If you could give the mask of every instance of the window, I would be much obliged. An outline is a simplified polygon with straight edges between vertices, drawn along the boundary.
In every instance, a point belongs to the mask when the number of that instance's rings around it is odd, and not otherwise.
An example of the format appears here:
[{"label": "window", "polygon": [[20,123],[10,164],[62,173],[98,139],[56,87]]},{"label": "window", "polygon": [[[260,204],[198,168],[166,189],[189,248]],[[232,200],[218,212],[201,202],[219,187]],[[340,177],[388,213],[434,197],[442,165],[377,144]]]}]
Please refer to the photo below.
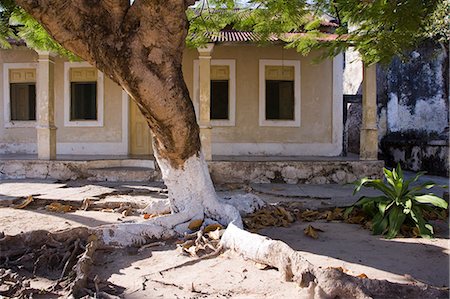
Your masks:
[{"label": "window", "polygon": [[65,62],[65,126],[103,126],[103,74],[88,64],[83,62],[79,63],[75,63]]},{"label": "window", "polygon": [[97,77],[96,70],[91,68],[72,68],[71,71],[70,86],[71,92],[70,119],[71,121],[76,120],[97,120]]},{"label": "window", "polygon": [[36,75],[35,69],[10,69],[9,73],[10,105],[10,121],[36,121],[36,85],[35,81]]},{"label": "window", "polygon": [[266,80],[266,120],[294,120],[294,80]]},{"label": "window", "polygon": [[210,95],[211,99],[210,104],[210,116],[211,120],[229,120],[229,66],[211,66],[211,82]]},{"label": "window", "polygon": [[5,127],[31,127],[35,126],[36,116],[36,69],[34,63],[6,63],[3,65],[4,69],[3,75],[4,77],[4,111]]},{"label": "window", "polygon": [[[235,71],[235,61],[226,59],[222,60],[213,60],[211,62],[211,67],[210,76],[211,80],[210,85],[210,117],[212,126],[235,126],[235,110],[236,100],[235,96],[236,92]],[[197,119],[199,116],[199,96],[200,92],[199,87],[199,61],[194,59],[194,106],[196,111]]]},{"label": "window", "polygon": [[291,126],[296,127],[300,126],[300,65],[299,61],[288,61],[260,60],[260,126]]}]

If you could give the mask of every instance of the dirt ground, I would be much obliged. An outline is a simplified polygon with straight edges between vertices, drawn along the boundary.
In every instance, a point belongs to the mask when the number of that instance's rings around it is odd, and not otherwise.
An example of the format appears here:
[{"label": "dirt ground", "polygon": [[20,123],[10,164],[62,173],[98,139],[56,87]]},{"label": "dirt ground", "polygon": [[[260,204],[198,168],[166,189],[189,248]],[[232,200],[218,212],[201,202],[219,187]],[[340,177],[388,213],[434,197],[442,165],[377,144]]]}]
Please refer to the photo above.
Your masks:
[{"label": "dirt ground", "polygon": [[[299,289],[294,283],[284,282],[276,269],[265,269],[251,261],[247,261],[232,253],[228,252],[212,259],[201,261],[197,264],[159,273],[163,270],[180,264],[192,258],[181,254],[173,241],[166,241],[160,245],[142,250],[134,249],[126,249],[98,253],[95,271],[100,277],[124,289],[124,298],[298,298]],[[438,287],[448,287],[449,269],[449,255],[448,222],[435,223],[439,232],[438,238],[429,240],[405,238],[392,240],[387,240],[374,236],[360,226],[337,222],[317,222],[311,223],[297,222],[287,228],[279,228],[275,227],[263,229],[260,233],[275,239],[283,240],[296,250],[303,251],[308,260],[317,265],[325,267],[340,267],[349,274],[358,275],[363,273],[370,278],[383,279],[403,283],[412,283],[418,280]],[[96,211],[78,211],[71,213],[54,213],[43,210],[0,208],[1,230],[6,234],[13,234],[40,229],[52,231],[79,226],[87,226],[91,227],[109,223],[123,222],[139,218],[138,216],[122,218],[121,214]],[[303,229],[310,224],[322,230],[317,240],[304,236]],[[39,289],[49,286],[51,282],[38,277],[31,281],[31,286]]]},{"label": "dirt ground", "polygon": [[[97,251],[95,258],[95,274],[122,289],[124,298],[299,298],[299,286],[290,282],[284,282],[276,269],[266,269],[262,266],[242,258],[231,252],[225,252],[217,257],[173,270],[163,271],[193,259],[182,254],[173,239],[142,250],[136,248]],[[341,267],[344,272],[353,275],[365,274],[369,278],[409,284],[419,281],[438,287],[449,287],[449,221],[435,221],[436,239],[411,238],[383,239],[358,225],[332,221],[299,222],[294,223],[287,228],[273,227],[263,229],[258,233],[283,241],[303,254],[311,263],[324,267]],[[142,221],[142,215],[124,217],[119,213],[78,209],[74,212],[62,213],[46,211],[45,205],[56,202],[79,205],[86,197],[106,206],[116,206],[121,202],[132,203],[136,211],[147,205],[149,200],[159,200],[168,196],[162,186],[156,185],[102,183],[37,181],[18,180],[0,182],[0,232],[10,235],[41,229],[53,232],[64,229],[82,226],[92,227],[112,223],[135,221]],[[304,208],[321,208],[354,201],[351,197],[351,186],[298,186],[267,184],[250,188],[246,187],[243,192],[251,191],[269,203],[297,201]],[[53,282],[38,276],[30,280],[31,288],[44,289]],[[36,201],[24,209],[14,209],[8,206],[21,201],[32,193]],[[321,230],[318,240],[304,235],[304,230],[309,224]],[[225,188],[219,194],[225,197],[240,190],[234,188],[230,191]],[[32,298],[52,298],[47,295]]]}]

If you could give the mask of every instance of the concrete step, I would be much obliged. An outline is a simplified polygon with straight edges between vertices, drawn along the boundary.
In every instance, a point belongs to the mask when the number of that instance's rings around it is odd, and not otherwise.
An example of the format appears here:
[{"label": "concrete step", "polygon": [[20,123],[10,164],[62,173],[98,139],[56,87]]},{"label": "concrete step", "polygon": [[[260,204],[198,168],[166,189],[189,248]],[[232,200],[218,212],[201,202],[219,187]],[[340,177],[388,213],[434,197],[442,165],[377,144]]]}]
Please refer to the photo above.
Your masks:
[{"label": "concrete step", "polygon": [[158,178],[158,173],[152,168],[145,167],[127,166],[122,167],[113,167],[97,168],[89,169],[88,172],[89,176],[88,176],[87,180],[92,181],[103,181],[124,182],[128,181],[143,182],[153,181]]}]

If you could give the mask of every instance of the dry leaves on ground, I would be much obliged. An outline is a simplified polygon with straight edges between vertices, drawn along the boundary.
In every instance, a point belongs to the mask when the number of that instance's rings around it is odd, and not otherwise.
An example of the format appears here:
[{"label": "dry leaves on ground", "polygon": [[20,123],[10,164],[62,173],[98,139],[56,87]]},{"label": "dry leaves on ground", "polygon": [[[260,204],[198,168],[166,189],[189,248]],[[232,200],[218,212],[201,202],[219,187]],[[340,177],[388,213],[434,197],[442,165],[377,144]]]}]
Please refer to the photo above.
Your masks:
[{"label": "dry leaves on ground", "polygon": [[18,209],[22,209],[26,207],[32,202],[34,201],[34,199],[32,195],[31,195],[27,197],[24,201],[17,205],[13,206],[13,208]]},{"label": "dry leaves on ground", "polygon": [[73,206],[59,203],[57,201],[46,206],[46,210],[48,211],[61,213],[65,213],[72,212],[76,210]]},{"label": "dry leaves on ground", "polygon": [[314,227],[310,225],[308,225],[304,230],[304,234],[314,239],[318,239],[319,235],[318,236],[318,232],[323,232],[323,230]]}]

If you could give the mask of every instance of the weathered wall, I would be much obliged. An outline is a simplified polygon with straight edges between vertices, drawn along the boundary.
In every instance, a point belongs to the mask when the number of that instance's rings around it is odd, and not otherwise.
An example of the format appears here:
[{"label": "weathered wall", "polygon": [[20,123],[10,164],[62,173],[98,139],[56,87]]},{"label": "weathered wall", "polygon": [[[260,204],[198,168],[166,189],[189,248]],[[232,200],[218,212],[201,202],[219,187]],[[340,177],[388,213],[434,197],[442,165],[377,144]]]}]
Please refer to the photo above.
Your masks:
[{"label": "weathered wall", "polygon": [[[100,145],[98,149],[89,144],[102,144],[106,147],[109,144],[118,144],[122,142],[122,95],[121,88],[108,78],[104,77],[104,112],[103,116],[104,122],[103,126],[97,127],[66,127],[64,124],[64,64],[67,60],[60,58],[55,58],[55,124],[57,128],[57,150],[59,154],[94,154],[106,153],[109,154],[126,154],[123,149],[116,146],[109,149],[102,149]],[[5,127],[4,110],[4,97],[2,92],[0,99],[0,105],[2,113],[0,113],[0,153],[36,153],[36,130],[32,127],[20,128],[22,127]],[[3,90],[3,63],[27,63],[32,62],[36,63],[38,56],[35,51],[22,47],[11,50],[0,50],[0,90]]]},{"label": "weathered wall", "polygon": [[[377,83],[378,123],[380,143],[380,153],[387,163],[393,165],[399,162],[407,169],[416,170],[426,170],[435,174],[448,175],[449,168],[448,163],[449,94],[448,87],[449,64],[448,51],[440,45],[428,42],[409,54],[409,61],[403,62],[397,57],[388,67],[378,66],[377,71]],[[358,153],[359,149],[359,133],[361,109],[360,104],[352,104],[349,110],[347,124],[348,147],[349,151]],[[353,68],[353,72],[348,74],[354,75],[355,80],[359,80],[359,74]],[[350,84],[344,85],[344,90],[353,91]],[[352,80],[344,76],[344,82],[351,82]]]},{"label": "weathered wall", "polygon": [[387,105],[387,120],[388,132],[397,132],[410,130],[440,133],[448,126],[448,53],[438,45],[427,43],[410,54],[410,61],[403,63],[397,58],[394,59],[387,72],[387,84],[386,95],[388,96]]}]

